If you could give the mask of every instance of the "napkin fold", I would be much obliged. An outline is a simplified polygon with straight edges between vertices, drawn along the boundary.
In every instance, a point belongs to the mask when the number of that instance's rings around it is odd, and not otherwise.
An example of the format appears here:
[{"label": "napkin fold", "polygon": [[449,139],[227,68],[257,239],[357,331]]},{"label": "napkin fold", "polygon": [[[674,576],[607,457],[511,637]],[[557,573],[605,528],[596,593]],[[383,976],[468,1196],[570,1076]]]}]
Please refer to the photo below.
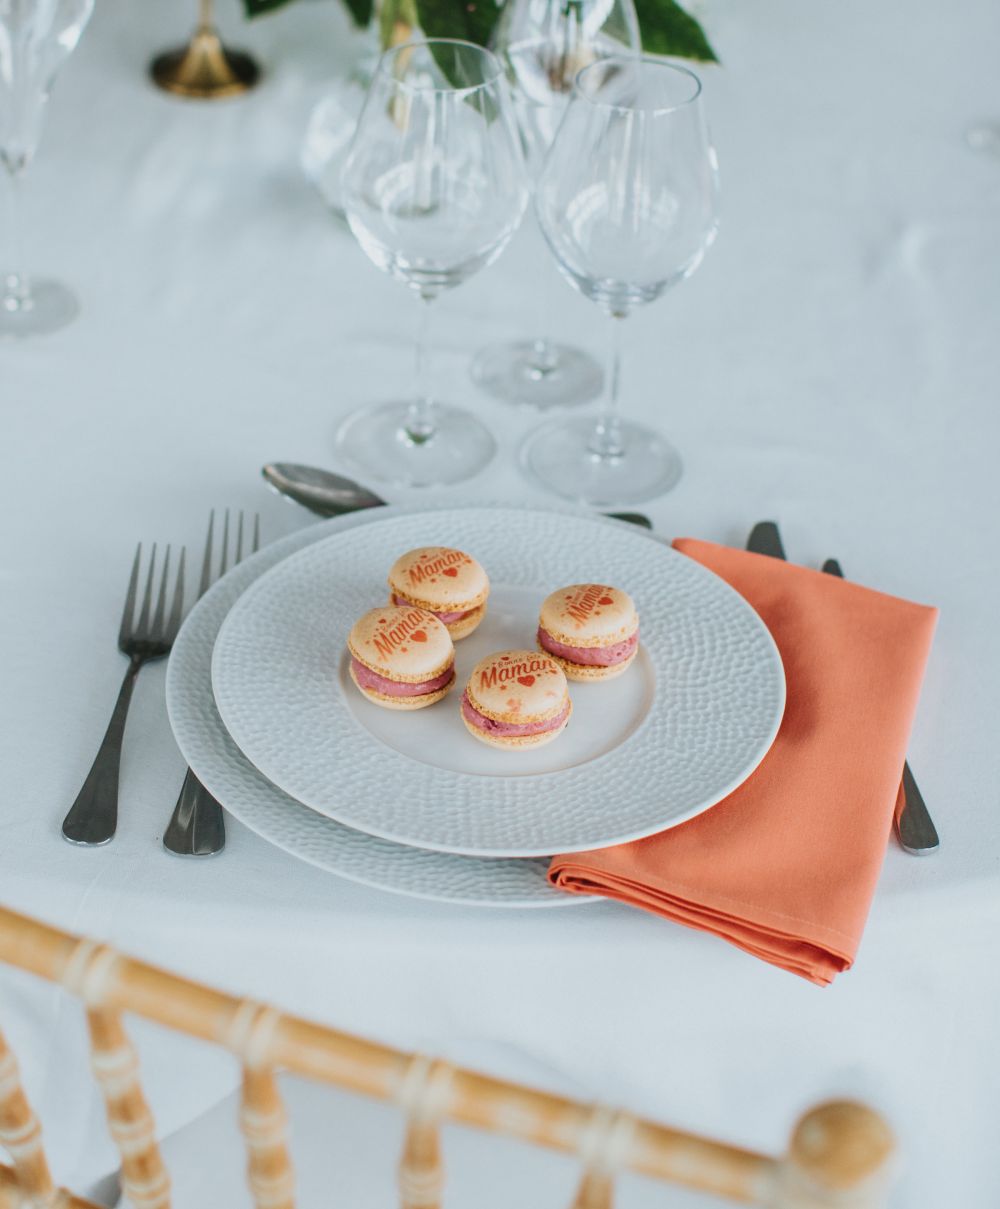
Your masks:
[{"label": "napkin fold", "polygon": [[761,765],[741,787],[707,812],[659,835],[611,848],[554,857],[548,874],[553,884],[569,892],[603,895],[715,934],[762,959],[824,986],[853,963],[886,851],[909,734],[938,612],[828,575],[768,557],[690,539],[678,539],[673,546],[723,578],[749,602],[768,627],[782,655],[787,685],[786,709],[777,738]]}]

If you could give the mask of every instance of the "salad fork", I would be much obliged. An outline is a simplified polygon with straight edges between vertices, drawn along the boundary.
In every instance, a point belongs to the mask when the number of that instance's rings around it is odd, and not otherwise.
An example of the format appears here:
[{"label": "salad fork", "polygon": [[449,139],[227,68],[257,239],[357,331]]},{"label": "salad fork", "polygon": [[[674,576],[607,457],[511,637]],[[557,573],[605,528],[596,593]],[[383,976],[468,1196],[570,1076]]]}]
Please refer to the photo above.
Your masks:
[{"label": "salad fork", "polygon": [[[130,661],[105,735],[89,773],[62,825],[63,835],[68,841],[83,845],[98,845],[111,841],[117,827],[119,773],[125,724],[135,682],[143,665],[167,655],[179,628],[183,611],[185,550],[181,548],[173,590],[170,594],[170,545],[166,548],[155,607],[151,618],[156,565],[156,544],[152,549],[139,617],[134,619],[142,553],[140,542],[133,564],[118,637],[118,648]],[[166,610],[169,595],[171,602],[169,615]]]},{"label": "salad fork", "polygon": [[[201,783],[189,767],[162,842],[167,851],[180,856],[206,856],[218,853],[225,846],[225,825],[221,805]],[[213,543],[215,515],[214,510],[210,515],[197,598],[202,597],[212,582]],[[227,508],[224,517],[218,578],[227,572],[230,543],[230,514]],[[233,561],[234,566],[242,560],[244,541],[244,516],[242,511],[238,514]],[[254,518],[250,553],[256,553],[260,544],[259,517],[258,513]]]}]

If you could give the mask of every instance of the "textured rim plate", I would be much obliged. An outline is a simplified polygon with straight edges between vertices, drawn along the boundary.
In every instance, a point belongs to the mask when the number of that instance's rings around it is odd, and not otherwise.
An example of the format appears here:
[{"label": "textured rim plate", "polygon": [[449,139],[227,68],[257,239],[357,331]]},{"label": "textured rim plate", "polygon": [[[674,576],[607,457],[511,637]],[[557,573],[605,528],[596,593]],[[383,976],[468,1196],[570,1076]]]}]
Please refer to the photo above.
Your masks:
[{"label": "textured rim plate", "polygon": [[318,524],[284,538],[237,566],[211,589],[190,614],[175,643],[167,670],[167,703],[171,724],[182,754],[200,780],[233,816],[278,848],[342,878],[394,893],[460,905],[512,908],[545,908],[575,906],[603,900],[595,896],[569,895],[547,883],[547,860],[491,860],[448,855],[403,846],[349,829],[302,806],[262,777],[235,745],[218,716],[211,687],[211,657],[218,631],[233,604],[248,586],[285,557],[334,533],[372,522],[371,512]]},{"label": "textured rim plate", "polygon": [[[638,530],[577,513],[508,508],[467,507],[400,512],[336,534],[285,559],[251,586],[229,612],[216,641],[211,675],[217,707],[236,744],[264,776],[300,803],[360,831],[395,842],[449,853],[487,857],[534,857],[614,845],[663,831],[708,809],[744,781],[766,755],[782,719],[785,685],[780,656],[765,626],[746,602],[716,575]],[[610,582],[632,593],[642,618],[641,658],[618,681],[573,686],[575,735],[531,752],[497,752],[468,737],[458,712],[458,692],[419,714],[387,713],[359,698],[344,674],[344,648],[349,627],[360,614],[384,602],[386,570],[405,549],[434,544],[458,546],[480,557],[507,612],[521,617],[519,646],[533,646],[534,626],[525,610],[561,584],[585,581]],[[599,741],[605,729],[618,727],[611,691],[629,679],[650,686],[641,713],[610,746]],[[408,745],[414,725],[423,727],[419,759]],[[491,640],[490,614],[469,643]],[[466,655],[463,642],[458,649],[460,680]]]}]

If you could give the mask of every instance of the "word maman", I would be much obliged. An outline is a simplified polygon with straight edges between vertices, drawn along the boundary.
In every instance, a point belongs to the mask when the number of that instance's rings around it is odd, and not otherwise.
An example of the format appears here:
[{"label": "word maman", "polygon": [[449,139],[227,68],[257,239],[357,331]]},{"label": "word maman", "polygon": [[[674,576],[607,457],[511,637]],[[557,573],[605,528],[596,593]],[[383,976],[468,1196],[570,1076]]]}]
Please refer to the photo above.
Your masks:
[{"label": "word maman", "polygon": [[[372,639],[372,643],[380,655],[389,656],[410,637],[422,631],[422,627],[427,624],[427,614],[419,610],[413,610],[405,615],[393,628],[375,632]],[[426,641],[426,633],[421,640]]]},{"label": "word maman", "polygon": [[611,604],[612,600],[606,595],[608,589],[601,585],[588,585],[582,593],[576,594],[566,606],[566,613],[578,621],[586,621],[598,604]]},{"label": "word maman", "polygon": [[553,665],[551,661],[541,657],[510,664],[495,664],[487,670],[480,673],[480,687],[486,689],[515,680],[523,680],[527,679],[529,684],[533,682],[533,673],[547,674],[553,670]]},{"label": "word maman", "polygon": [[445,569],[467,561],[466,557],[462,552],[455,550],[450,550],[428,562],[418,562],[408,569],[408,575],[411,582],[415,584],[419,584],[432,577],[442,573]]}]

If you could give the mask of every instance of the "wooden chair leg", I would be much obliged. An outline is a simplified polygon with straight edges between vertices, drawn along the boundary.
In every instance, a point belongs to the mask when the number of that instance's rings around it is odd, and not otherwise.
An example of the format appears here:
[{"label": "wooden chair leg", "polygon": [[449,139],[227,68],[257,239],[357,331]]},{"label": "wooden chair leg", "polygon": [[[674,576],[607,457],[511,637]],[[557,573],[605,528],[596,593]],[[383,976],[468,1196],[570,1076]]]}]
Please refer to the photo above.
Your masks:
[{"label": "wooden chair leg", "polygon": [[109,1127],[121,1157],[123,1191],[135,1209],[170,1209],[170,1182],[156,1142],[154,1122],[139,1083],[137,1055],[129,1040],[117,1011],[101,1008],[89,1008],[87,1012],[93,1070],[104,1099]]},{"label": "wooden chair leg", "polygon": [[444,1185],[444,1171],[440,1146],[439,1123],[448,1106],[453,1074],[451,1066],[443,1061],[430,1059],[423,1055],[414,1055],[408,1063],[396,1098],[407,1114],[407,1126],[402,1155],[398,1169],[398,1181],[401,1209],[440,1209]]},{"label": "wooden chair leg", "polygon": [[629,1115],[600,1105],[595,1107],[582,1136],[579,1149],[585,1170],[570,1209],[612,1209],[614,1198],[614,1177],[618,1170],[628,1164],[634,1136],[635,1122]]},{"label": "wooden chair leg", "polygon": [[40,1125],[29,1104],[22,1088],[16,1059],[0,1032],[0,1141],[12,1160],[16,1186],[20,1194],[14,1203],[22,1200],[41,1209],[58,1204],[59,1193],[54,1186],[43,1148]]},{"label": "wooden chair leg", "polygon": [[805,1114],[795,1126],[788,1153],[779,1168],[774,1203],[776,1209],[884,1209],[889,1191],[896,1145],[894,1137],[885,1120],[870,1107],[851,1101],[832,1101],[820,1105]]}]

